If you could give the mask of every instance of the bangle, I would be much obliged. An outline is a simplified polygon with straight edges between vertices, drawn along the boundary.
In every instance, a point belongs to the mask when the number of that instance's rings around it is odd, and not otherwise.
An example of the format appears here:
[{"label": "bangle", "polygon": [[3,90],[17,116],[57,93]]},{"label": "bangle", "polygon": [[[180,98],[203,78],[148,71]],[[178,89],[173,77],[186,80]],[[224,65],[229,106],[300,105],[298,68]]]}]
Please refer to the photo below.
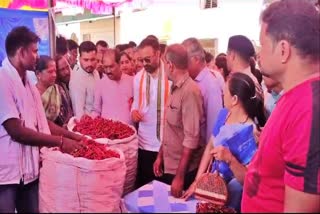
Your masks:
[{"label": "bangle", "polygon": [[61,134],[60,139],[60,144],[59,148],[62,149],[63,143],[63,136]]}]

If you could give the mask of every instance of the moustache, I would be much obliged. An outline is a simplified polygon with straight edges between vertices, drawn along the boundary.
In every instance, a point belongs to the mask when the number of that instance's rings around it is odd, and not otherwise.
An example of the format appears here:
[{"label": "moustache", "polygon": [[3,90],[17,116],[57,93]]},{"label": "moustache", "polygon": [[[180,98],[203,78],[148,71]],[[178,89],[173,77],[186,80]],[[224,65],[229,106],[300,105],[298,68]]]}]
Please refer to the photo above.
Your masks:
[{"label": "moustache", "polygon": [[147,72],[152,73],[155,71],[156,71],[157,68],[153,66],[149,65],[145,65],[144,67]]}]

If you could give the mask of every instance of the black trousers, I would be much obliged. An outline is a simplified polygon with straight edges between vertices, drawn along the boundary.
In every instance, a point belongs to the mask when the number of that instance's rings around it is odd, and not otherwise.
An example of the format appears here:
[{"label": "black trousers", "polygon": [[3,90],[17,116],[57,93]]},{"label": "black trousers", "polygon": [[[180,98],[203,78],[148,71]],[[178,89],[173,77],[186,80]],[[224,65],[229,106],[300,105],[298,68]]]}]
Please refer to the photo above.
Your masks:
[{"label": "black trousers", "polygon": [[157,179],[154,174],[153,169],[153,165],[157,157],[158,153],[158,152],[149,151],[140,149],[138,149],[138,166],[137,175],[136,188],[138,188],[152,181],[153,180]]}]

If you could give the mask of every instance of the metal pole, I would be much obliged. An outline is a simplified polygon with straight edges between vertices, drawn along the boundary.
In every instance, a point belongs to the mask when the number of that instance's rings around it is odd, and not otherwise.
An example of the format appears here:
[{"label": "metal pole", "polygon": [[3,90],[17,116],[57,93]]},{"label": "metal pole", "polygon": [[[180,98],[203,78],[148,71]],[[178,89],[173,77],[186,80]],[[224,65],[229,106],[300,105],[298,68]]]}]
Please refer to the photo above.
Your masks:
[{"label": "metal pole", "polygon": [[113,19],[113,23],[114,27],[113,25],[114,34],[113,32],[114,44],[114,48],[116,45],[116,19],[115,10],[115,6],[116,5],[112,4],[112,11]]},{"label": "metal pole", "polygon": [[48,0],[48,19],[49,35],[50,49],[50,53],[51,57],[54,57],[56,53],[56,44],[55,29],[54,14],[53,5],[53,0]]}]

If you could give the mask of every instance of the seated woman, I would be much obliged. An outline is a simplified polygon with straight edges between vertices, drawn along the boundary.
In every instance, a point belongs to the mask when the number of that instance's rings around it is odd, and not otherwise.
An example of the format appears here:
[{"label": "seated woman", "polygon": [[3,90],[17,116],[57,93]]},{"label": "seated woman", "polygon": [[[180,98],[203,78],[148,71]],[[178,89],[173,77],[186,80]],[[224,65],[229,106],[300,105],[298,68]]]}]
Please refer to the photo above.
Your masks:
[{"label": "seated woman", "polygon": [[[212,166],[213,171],[218,170],[228,185],[229,199],[226,205],[240,211],[242,188],[245,174],[247,170],[246,166],[252,158],[256,148],[256,142],[254,136],[254,130],[264,126],[266,120],[263,103],[262,101],[257,99],[255,95],[256,91],[254,82],[250,77],[242,73],[234,73],[229,77],[224,89],[224,100],[225,108],[222,109],[216,122],[211,139],[207,145],[201,160],[199,168],[195,180],[188,190],[184,193],[183,198],[188,199],[195,191],[197,181],[206,171],[212,158],[215,158]],[[241,148],[246,148],[241,151]]]},{"label": "seated woman", "polygon": [[64,92],[63,88],[57,84],[55,84],[57,76],[56,65],[55,61],[51,57],[47,56],[40,56],[37,63],[36,68],[36,75],[38,79],[36,86],[40,93],[47,119],[55,123],[60,126],[62,126],[66,124],[72,115],[68,116],[68,118],[64,116],[63,111],[64,113],[64,100],[62,99],[62,95]]}]

